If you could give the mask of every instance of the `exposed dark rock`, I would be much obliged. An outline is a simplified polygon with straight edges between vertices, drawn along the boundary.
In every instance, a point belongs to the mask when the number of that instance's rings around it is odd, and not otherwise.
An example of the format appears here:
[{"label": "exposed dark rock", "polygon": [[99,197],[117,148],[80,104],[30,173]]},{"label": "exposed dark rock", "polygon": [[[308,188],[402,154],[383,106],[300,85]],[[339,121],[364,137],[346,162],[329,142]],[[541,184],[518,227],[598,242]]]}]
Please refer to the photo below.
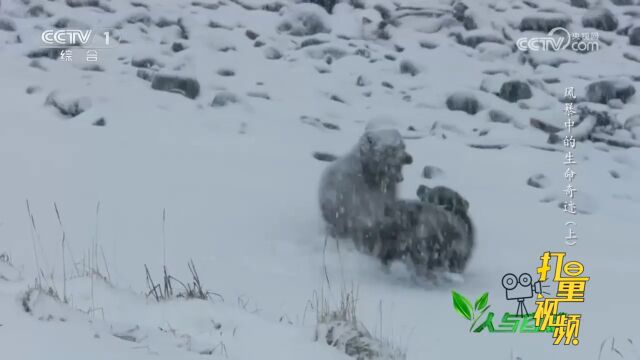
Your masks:
[{"label": "exposed dark rock", "polygon": [[66,50],[68,49],[58,48],[40,48],[42,49],[38,49],[28,52],[27,57],[32,59],[45,58],[56,60],[60,57],[61,51]]},{"label": "exposed dark rock", "polygon": [[183,18],[179,18],[177,22],[177,24],[180,30],[180,38],[184,40],[188,40],[190,37],[190,33],[188,28],[187,27]]},{"label": "exposed dark rock", "polygon": [[588,85],[586,91],[586,97],[588,101],[604,104],[606,104],[612,99],[619,99],[624,103],[635,94],[635,88],[631,83],[624,80],[601,80]]},{"label": "exposed dark rock", "polygon": [[264,11],[271,12],[275,13],[280,12],[285,5],[283,3],[279,2],[273,2],[275,3],[271,3],[263,4],[263,5],[259,7],[259,9]]},{"label": "exposed dark rock", "polygon": [[39,59],[34,59],[29,62],[28,66],[34,68],[44,71],[48,71],[48,69],[43,65]]},{"label": "exposed dark rock", "polygon": [[414,76],[420,73],[419,69],[415,64],[408,60],[403,60],[400,62],[399,69],[401,74],[409,74],[412,76]]},{"label": "exposed dark rock", "polygon": [[356,85],[362,87],[362,86],[366,86],[370,84],[370,80],[369,82],[363,75],[359,75],[356,81]]},{"label": "exposed dark rock", "polygon": [[323,122],[322,125],[325,128],[331,130],[340,130],[340,127],[336,124],[328,122]]},{"label": "exposed dark rock", "polygon": [[53,14],[45,9],[42,4],[38,4],[30,7],[26,12],[27,16],[32,17],[38,18],[43,17],[47,18],[53,16]]},{"label": "exposed dark rock", "polygon": [[194,99],[200,94],[200,85],[196,79],[174,75],[162,74],[155,74],[152,79],[151,84],[151,88],[155,90],[179,93],[190,99]]},{"label": "exposed dark rock", "polygon": [[66,4],[70,7],[74,8],[89,7],[96,8],[109,13],[115,13],[115,10],[111,9],[110,7],[103,3],[99,0],[66,0]]},{"label": "exposed dark rock", "polygon": [[460,1],[458,1],[453,4],[453,17],[458,21],[462,23],[464,28],[468,31],[473,30],[478,28],[477,23],[468,10],[468,6]]},{"label": "exposed dark rock", "polygon": [[209,21],[208,26],[209,28],[216,29],[232,30],[232,28],[228,26],[220,24],[220,23],[213,21]]},{"label": "exposed dark rock", "polygon": [[463,111],[469,114],[473,115],[477,113],[480,109],[480,103],[472,93],[464,92],[457,92],[448,96],[446,101],[446,105],[449,110],[456,111]]},{"label": "exposed dark rock", "polygon": [[300,44],[300,48],[319,45],[326,43],[326,41],[324,41],[314,38],[308,38],[310,39],[306,39]]},{"label": "exposed dark rock", "polygon": [[532,127],[542,131],[548,134],[554,134],[562,130],[563,129],[554,125],[539,119],[534,118],[530,118],[530,124]]},{"label": "exposed dark rock", "polygon": [[216,10],[220,7],[218,4],[214,3],[206,3],[199,1],[193,1],[191,4],[194,6],[196,6],[204,8],[210,10]]},{"label": "exposed dark rock", "polygon": [[104,117],[102,117],[96,120],[96,121],[92,123],[92,125],[100,127],[102,127],[106,125],[106,119],[105,121]]},{"label": "exposed dark rock", "polygon": [[247,92],[247,96],[249,97],[265,99],[266,100],[270,100],[270,98],[269,94],[265,92],[251,91],[249,92]]},{"label": "exposed dark rock", "polygon": [[507,101],[512,102],[516,102],[520,100],[532,98],[532,92],[530,86],[526,83],[521,81],[515,80],[505,82],[502,86],[499,93],[499,97]]},{"label": "exposed dark rock", "polygon": [[131,63],[132,66],[139,68],[151,68],[155,66],[156,67],[163,67],[163,65],[161,64],[155,59],[151,57],[142,57],[140,58],[132,58]]},{"label": "exposed dark rock", "polygon": [[464,15],[468,7],[467,5],[460,1],[456,1],[453,5],[453,17],[457,20],[461,22],[463,21]]},{"label": "exposed dark rock", "polygon": [[469,144],[468,146],[472,148],[480,149],[499,150],[506,148],[509,145],[507,144]]},{"label": "exposed dark rock", "polygon": [[340,127],[336,124],[328,122],[323,121],[317,117],[313,117],[304,115],[300,117],[300,121],[305,124],[310,125],[317,128],[321,130],[340,130]]},{"label": "exposed dark rock", "polygon": [[153,77],[154,73],[154,72],[149,70],[143,69],[139,69],[138,71],[137,69],[136,75],[137,77],[146,81],[151,81]]},{"label": "exposed dark rock", "polygon": [[[125,19],[126,22],[130,24],[135,24],[139,23],[144,25],[146,26],[150,26],[153,22],[150,15],[148,13],[142,12],[138,12],[140,13],[135,13],[129,16]],[[117,26],[120,28],[123,26]]]},{"label": "exposed dark rock", "polygon": [[512,123],[513,121],[513,117],[500,110],[495,109],[491,109],[488,113],[490,121],[500,123]]},{"label": "exposed dark rock", "polygon": [[40,87],[36,86],[30,86],[26,88],[25,92],[30,95],[40,91],[41,89]]},{"label": "exposed dark rock", "polygon": [[355,55],[364,57],[365,58],[370,58],[371,54],[371,53],[368,49],[360,48],[354,52]]},{"label": "exposed dark rock", "polygon": [[312,154],[314,158],[320,161],[326,162],[330,162],[335,161],[338,157],[336,155],[324,152],[313,152],[313,154]]},{"label": "exposed dark rock", "polygon": [[177,21],[175,20],[171,20],[164,17],[161,17],[155,24],[157,27],[162,28],[172,26],[177,26]]},{"label": "exposed dark rock", "polygon": [[377,38],[383,40],[390,40],[391,38],[391,36],[389,32],[385,28],[379,27],[374,33]]},{"label": "exposed dark rock", "polygon": [[138,7],[143,8],[147,10],[149,10],[149,5],[146,4],[141,2],[140,2],[133,1],[129,3],[134,7]]},{"label": "exposed dark rock", "polygon": [[59,93],[54,91],[50,93],[47,97],[45,101],[45,105],[51,106],[58,110],[59,113],[65,117],[72,118],[82,113],[90,108],[92,104],[91,99],[87,97],[70,98],[66,98],[62,97]]},{"label": "exposed dark rock", "polygon": [[212,107],[222,107],[227,105],[230,104],[238,103],[239,102],[239,98],[234,94],[230,92],[226,91],[222,91],[215,96],[211,104]]},{"label": "exposed dark rock", "polygon": [[598,9],[593,9],[584,14],[582,18],[582,25],[587,28],[595,28],[604,31],[613,31],[617,29],[618,25],[618,21],[615,15],[609,10],[605,8],[596,8]]},{"label": "exposed dark rock", "polygon": [[473,17],[469,15],[465,15],[464,19],[463,20],[463,26],[465,29],[465,30],[469,31],[477,29],[478,27],[477,23]]},{"label": "exposed dark rock", "polygon": [[376,4],[373,8],[379,13],[383,21],[388,21],[392,19],[392,14],[390,10],[386,7],[380,4]]},{"label": "exposed dark rock", "polygon": [[322,55],[318,57],[322,57],[329,56],[336,59],[339,59],[343,57],[348,55],[347,51],[341,48],[332,46],[328,46],[320,49],[320,50],[316,53]]},{"label": "exposed dark rock", "polygon": [[229,69],[219,69],[217,72],[218,75],[221,76],[226,77],[230,77],[235,75],[235,73],[233,70]]},{"label": "exposed dark rock", "polygon": [[604,109],[596,104],[585,102],[577,105],[578,119],[577,126],[583,123],[585,119],[592,117],[595,121],[594,123],[594,127],[597,126],[601,128],[606,127],[610,127],[617,123],[614,116],[610,113],[608,109]]},{"label": "exposed dark rock", "polygon": [[428,165],[423,168],[422,175],[425,179],[432,179],[440,177],[444,175],[444,171],[440,168],[435,166],[430,166]]},{"label": "exposed dark rock", "polygon": [[329,33],[330,29],[324,22],[322,18],[315,13],[311,12],[300,12],[296,18],[282,22],[277,29],[280,32],[286,32],[293,36],[308,36],[315,35],[319,33]]},{"label": "exposed dark rock", "polygon": [[0,30],[4,31],[13,32],[17,29],[16,28],[15,23],[11,19],[3,17],[0,17]]},{"label": "exposed dark rock", "polygon": [[626,149],[635,147],[640,148],[640,142],[628,139],[624,139],[618,138],[607,134],[597,133],[590,136],[590,140],[594,142],[601,142],[607,144],[607,145],[621,148]]},{"label": "exposed dark rock", "polygon": [[640,46],[640,26],[630,29],[629,34],[629,44],[632,45],[636,46]]},{"label": "exposed dark rock", "polygon": [[346,103],[342,98],[336,95],[331,95],[330,98],[330,100],[341,103]]},{"label": "exposed dark rock", "polygon": [[83,72],[84,71],[103,72],[106,70],[101,66],[97,64],[90,64],[82,67]]},{"label": "exposed dark rock", "polygon": [[171,47],[171,50],[176,53],[184,50],[185,48],[185,46],[180,42],[174,42]]},{"label": "exposed dark rock", "polygon": [[578,8],[589,8],[589,4],[587,0],[571,0],[571,6]]},{"label": "exposed dark rock", "polygon": [[266,59],[272,60],[276,60],[282,58],[282,54],[280,51],[273,47],[267,47],[269,48],[265,48],[264,53]]},{"label": "exposed dark rock", "polygon": [[386,81],[383,81],[381,84],[382,86],[387,88],[392,89],[394,88],[392,84]]},{"label": "exposed dark rock", "polygon": [[338,1],[339,0],[303,0],[303,2],[312,3],[317,5],[323,8],[327,13],[331,14],[333,9],[333,8]]},{"label": "exposed dark rock", "polygon": [[549,179],[543,174],[536,174],[529,177],[526,184],[532,187],[541,189],[543,188],[547,188],[549,185]]},{"label": "exposed dark rock", "polygon": [[246,29],[245,34],[250,40],[256,40],[259,36],[259,34],[251,30],[247,30]]},{"label": "exposed dark rock", "polygon": [[431,49],[435,49],[438,45],[432,42],[423,40],[419,42],[420,47],[423,48],[431,50]]},{"label": "exposed dark rock", "polygon": [[525,16],[521,21],[519,27],[519,31],[535,31],[547,33],[553,29],[557,27],[562,27],[566,28],[571,21],[571,18],[563,14],[553,13],[538,13],[534,15]]},{"label": "exposed dark rock", "polygon": [[474,48],[476,48],[479,44],[488,42],[501,44],[504,43],[504,39],[500,35],[490,33],[486,33],[472,32],[463,35],[459,33],[453,34],[459,44]]},{"label": "exposed dark rock", "polygon": [[65,17],[58,19],[53,25],[55,28],[60,29],[65,29],[69,28],[78,29],[86,29],[90,28],[90,26],[86,24],[75,19],[70,18],[66,17]]}]

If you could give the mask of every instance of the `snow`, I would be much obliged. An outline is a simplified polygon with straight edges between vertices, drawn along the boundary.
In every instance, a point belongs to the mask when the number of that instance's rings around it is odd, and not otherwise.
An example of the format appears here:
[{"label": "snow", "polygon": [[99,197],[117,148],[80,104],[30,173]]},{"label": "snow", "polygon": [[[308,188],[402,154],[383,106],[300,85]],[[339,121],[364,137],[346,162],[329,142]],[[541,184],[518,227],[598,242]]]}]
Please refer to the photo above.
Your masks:
[{"label": "snow", "polygon": [[[564,105],[559,102],[565,87],[574,86],[580,98],[590,83],[612,78],[637,87],[640,64],[622,57],[623,53],[640,54],[623,33],[599,31],[604,43],[595,54],[507,52],[501,45],[486,42],[474,48],[458,44],[449,32],[501,36],[503,30],[513,38],[542,34],[517,30],[521,18],[539,13],[521,1],[468,1],[480,29],[467,32],[449,14],[439,18],[404,16],[397,27],[386,25],[392,40],[377,40],[374,30],[382,19],[371,3],[359,10],[341,2],[331,16],[310,4],[287,5],[278,12],[245,9],[232,1],[220,1],[216,10],[177,1],[146,2],[148,9],[124,2],[99,1],[114,12],[94,7],[70,7],[63,1],[2,1],[0,6],[1,19],[16,29],[0,31],[0,253],[8,253],[12,267],[0,256],[0,346],[3,356],[14,359],[200,359],[209,350],[214,357],[236,359],[348,359],[342,351],[314,340],[316,312],[309,304],[322,288],[329,303],[339,304],[341,284],[358,286],[358,319],[376,336],[390,341],[406,352],[407,359],[597,359],[604,340],[602,359],[618,358],[611,344],[627,358],[638,357],[638,279],[640,192],[640,147],[623,148],[589,141],[577,143],[577,207],[587,212],[576,215],[578,244],[570,248],[564,244],[567,217],[558,205],[565,200],[563,144],[547,144],[548,135],[528,125],[531,117],[562,127]],[[317,202],[318,181],[327,163],[312,158],[315,151],[341,155],[350,150],[372,120],[399,128],[414,162],[405,167],[400,196],[415,199],[418,185],[447,185],[467,197],[478,236],[475,253],[461,283],[417,284],[399,263],[386,270],[378,261],[356,251],[349,242],[326,241]],[[506,273],[535,272],[541,254],[547,250],[567,252],[571,258],[582,261],[589,276],[585,302],[569,308],[583,314],[579,347],[552,346],[552,336],[533,334],[472,334],[451,306],[451,289],[473,298],[488,290],[495,314],[515,310],[502,297],[501,277]],[[116,47],[99,52],[101,71],[84,71],[81,52],[74,53],[83,66],[45,58],[35,59],[41,67],[30,66],[29,52],[40,49],[40,34],[62,17],[100,28],[114,28],[120,40]],[[160,303],[146,297],[145,264],[158,282],[164,264],[178,280],[191,279],[187,264],[192,258],[205,288],[224,297],[208,301],[175,299]],[[153,90],[150,83],[137,77],[131,59],[153,57],[165,73],[197,79],[201,90],[194,100],[180,94]],[[94,276],[69,276],[66,285],[67,305],[34,291],[32,314],[24,311],[21,300],[40,272],[52,276],[59,294],[63,293],[64,275],[74,273],[71,254],[77,263],[91,261],[110,277],[109,284]],[[306,38],[277,31],[283,19],[294,19],[303,9],[319,15],[331,32],[310,36],[329,43],[300,49]],[[506,80],[531,80],[533,98],[510,104],[494,95]],[[562,1],[544,0],[538,10],[553,9],[571,18],[570,30],[583,33],[580,18],[589,10],[572,7]],[[446,109],[446,97],[457,92],[472,93],[481,105],[476,115]],[[619,125],[640,112],[638,93],[617,109],[606,109]],[[622,25],[637,23],[638,6],[606,5]],[[65,107],[81,106],[84,111],[71,118],[46,103],[51,93]],[[498,109],[514,117],[513,124],[489,122],[488,111]],[[320,49],[342,49],[348,54],[328,64]],[[236,103],[213,107],[212,100],[219,94],[234,94]],[[542,174],[548,183],[544,190],[527,186],[527,178]],[[422,70],[414,76],[400,73],[400,63],[406,59]],[[441,168],[443,173],[429,181],[421,177],[425,165]],[[164,17],[186,28],[187,40],[177,24],[161,28],[152,24]],[[30,17],[29,8],[40,5],[53,16]],[[149,15],[150,24],[126,22],[135,14]],[[245,34],[250,28],[266,46],[258,47]],[[438,11],[451,8],[445,0],[426,7]],[[507,145],[502,150],[473,148],[469,145]],[[175,53],[170,49],[173,42],[184,42],[185,50]],[[636,135],[625,129],[615,130],[622,140]],[[405,6],[425,6],[419,1],[400,1]],[[233,70],[234,76],[218,76],[219,69]],[[391,1],[379,2],[400,15]],[[91,126],[98,118],[104,118],[106,126]],[[265,58],[276,49],[282,58]],[[34,229],[26,207],[27,200],[35,225]],[[66,248],[63,268],[62,231]],[[257,6],[271,2],[251,0]],[[210,28],[212,21],[225,27]]]}]

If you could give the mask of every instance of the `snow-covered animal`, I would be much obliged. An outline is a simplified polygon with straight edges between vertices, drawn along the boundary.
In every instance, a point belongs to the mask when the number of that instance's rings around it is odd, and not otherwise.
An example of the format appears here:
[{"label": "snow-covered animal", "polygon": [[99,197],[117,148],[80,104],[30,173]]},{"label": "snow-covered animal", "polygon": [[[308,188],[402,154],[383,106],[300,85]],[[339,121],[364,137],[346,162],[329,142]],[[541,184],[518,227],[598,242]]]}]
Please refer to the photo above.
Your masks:
[{"label": "snow-covered animal", "polygon": [[351,238],[359,250],[370,251],[375,242],[375,237],[379,232],[377,227],[384,218],[385,208],[397,200],[397,184],[403,180],[402,167],[412,163],[412,157],[406,151],[405,145],[400,133],[395,129],[369,127],[360,138],[354,148],[346,154],[330,164],[323,173],[320,181],[319,196],[320,209],[330,235],[337,238]]}]

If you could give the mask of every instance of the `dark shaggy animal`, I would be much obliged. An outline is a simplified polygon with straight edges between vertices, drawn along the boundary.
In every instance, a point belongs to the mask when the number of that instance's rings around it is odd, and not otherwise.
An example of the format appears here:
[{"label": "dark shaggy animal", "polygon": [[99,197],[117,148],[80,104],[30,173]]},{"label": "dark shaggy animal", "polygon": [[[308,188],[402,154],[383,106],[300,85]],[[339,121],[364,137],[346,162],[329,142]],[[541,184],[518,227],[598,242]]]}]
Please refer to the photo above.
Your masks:
[{"label": "dark shaggy animal", "polygon": [[449,188],[440,186],[430,189],[424,186],[420,186],[417,193],[420,200],[399,200],[387,206],[384,220],[378,225],[377,230],[380,241],[378,247],[372,251],[386,264],[393,260],[401,260],[408,261],[412,264],[417,275],[427,276],[434,272],[445,272],[462,273],[465,269],[473,250],[475,241],[474,234],[474,227],[468,213],[469,202],[457,192]]}]

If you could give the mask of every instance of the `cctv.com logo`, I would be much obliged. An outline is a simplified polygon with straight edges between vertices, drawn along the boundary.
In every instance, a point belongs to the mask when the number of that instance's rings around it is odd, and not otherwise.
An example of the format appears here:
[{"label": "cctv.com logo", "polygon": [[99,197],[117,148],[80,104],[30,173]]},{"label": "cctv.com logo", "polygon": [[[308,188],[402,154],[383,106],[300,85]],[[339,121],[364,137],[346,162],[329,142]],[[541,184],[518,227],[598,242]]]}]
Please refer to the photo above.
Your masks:
[{"label": "cctv.com logo", "polygon": [[561,27],[557,27],[548,32],[547,36],[530,38],[526,37],[519,38],[516,42],[517,48],[522,51],[559,51],[569,48],[574,51],[583,53],[586,52],[598,51],[600,45],[598,41],[594,39],[579,38],[571,34],[567,29]]}]

